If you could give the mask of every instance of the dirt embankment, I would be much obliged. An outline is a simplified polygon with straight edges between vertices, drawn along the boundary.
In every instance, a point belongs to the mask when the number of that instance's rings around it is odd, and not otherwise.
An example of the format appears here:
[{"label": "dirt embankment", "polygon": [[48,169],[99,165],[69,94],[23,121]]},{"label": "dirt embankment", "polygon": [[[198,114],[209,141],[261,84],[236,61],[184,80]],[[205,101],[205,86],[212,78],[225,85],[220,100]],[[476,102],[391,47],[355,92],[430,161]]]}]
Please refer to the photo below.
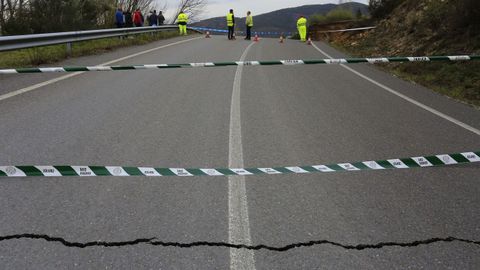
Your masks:
[{"label": "dirt embankment", "polygon": [[[480,11],[480,1],[464,0],[406,0],[383,20],[375,22],[377,28],[373,30],[356,32],[332,33],[319,35],[318,38],[322,39],[354,56],[362,57],[385,56],[414,56],[437,55],[480,55],[480,16],[476,16]],[[406,63],[382,65],[383,68],[405,79],[418,83],[438,92],[476,106],[480,106],[480,62],[470,62],[456,63]],[[365,25],[351,24],[347,27],[357,27]]]}]

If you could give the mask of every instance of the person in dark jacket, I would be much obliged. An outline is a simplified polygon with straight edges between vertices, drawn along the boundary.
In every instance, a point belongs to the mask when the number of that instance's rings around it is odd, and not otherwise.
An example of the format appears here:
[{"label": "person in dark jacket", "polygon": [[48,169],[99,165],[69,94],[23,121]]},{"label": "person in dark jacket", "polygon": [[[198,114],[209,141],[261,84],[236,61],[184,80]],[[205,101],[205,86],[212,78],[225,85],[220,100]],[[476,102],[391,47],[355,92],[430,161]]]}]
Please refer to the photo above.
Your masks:
[{"label": "person in dark jacket", "polygon": [[124,19],[123,15],[122,8],[118,8],[115,15],[115,19],[117,27],[117,28],[121,28],[124,27]]},{"label": "person in dark jacket", "polygon": [[155,9],[148,18],[149,26],[157,26],[158,24],[158,16],[156,12],[156,11]]},{"label": "person in dark jacket", "polygon": [[133,22],[132,13],[128,10],[124,13],[125,23],[125,27],[133,27]]},{"label": "person in dark jacket", "polygon": [[162,13],[162,11],[159,11],[158,18],[158,25],[163,25],[165,20],[165,18]]}]

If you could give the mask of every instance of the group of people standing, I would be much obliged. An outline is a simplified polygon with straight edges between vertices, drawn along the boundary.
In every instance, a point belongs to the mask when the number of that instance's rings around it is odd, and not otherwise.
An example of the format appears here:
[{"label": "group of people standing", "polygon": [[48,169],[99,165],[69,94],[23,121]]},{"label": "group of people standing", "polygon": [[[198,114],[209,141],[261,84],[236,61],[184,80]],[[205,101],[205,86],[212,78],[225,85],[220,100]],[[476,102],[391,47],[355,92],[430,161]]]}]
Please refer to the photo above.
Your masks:
[{"label": "group of people standing", "polygon": [[[144,19],[142,14],[138,8],[134,13],[133,16],[128,11],[123,13],[121,8],[118,8],[116,15],[116,19],[117,27],[131,27],[134,25],[139,27],[144,25]],[[226,17],[226,19],[228,30],[228,40],[235,40],[235,19],[234,10],[230,9]],[[180,35],[187,35],[187,26],[189,18],[187,14],[181,11],[178,16],[176,22],[178,24]],[[297,29],[299,33],[301,41],[306,41],[307,31],[307,20],[302,14],[297,21]],[[154,10],[147,19],[150,26],[164,25],[163,24],[165,20],[161,10],[157,16],[156,10]],[[251,40],[251,31],[253,27],[253,17],[249,10],[246,15],[245,23],[246,31],[246,35],[245,40]]]},{"label": "group of people standing", "polygon": [[[235,38],[235,18],[233,9],[230,9],[230,10],[226,17],[228,30],[228,39],[230,40],[234,40]],[[182,11],[181,11],[178,16],[176,22],[178,24],[179,28],[180,35],[187,35],[187,33],[188,15]],[[253,18],[250,11],[247,12],[246,20],[245,25],[246,23],[246,35],[245,40],[251,40],[251,30],[253,26]]]},{"label": "group of people standing", "polygon": [[[235,38],[235,18],[233,9],[230,9],[230,10],[226,17],[227,24],[228,30],[228,39],[230,40],[234,40]],[[307,33],[307,19],[302,15],[298,17],[297,24],[297,29],[299,33],[301,41],[304,42],[306,41]],[[250,11],[248,11],[246,17],[245,21],[246,31],[246,35],[245,40],[251,40],[251,31],[253,27],[253,16],[252,16]]]},{"label": "group of people standing", "polygon": [[[235,38],[235,30],[234,32],[235,26],[235,20],[234,11],[235,10],[231,9],[230,10],[226,17],[227,21],[228,33],[228,39],[230,40],[234,40]],[[251,40],[251,30],[253,27],[253,16],[252,16],[250,11],[248,11],[246,17],[245,23],[246,31],[246,35],[245,40]]]},{"label": "group of people standing", "polygon": [[[228,30],[228,39],[230,40],[234,40],[235,38],[235,18],[233,9],[230,9],[230,10],[226,17]],[[307,20],[304,15],[300,15],[297,21],[297,29],[299,33],[301,41],[305,43],[307,36]],[[253,27],[253,18],[250,11],[248,11],[246,17],[245,23],[246,29],[246,35],[245,40],[251,40],[251,31]]]},{"label": "group of people standing", "polygon": [[[140,10],[141,9],[136,9],[133,13],[128,10],[123,12],[122,8],[118,8],[115,15],[115,20],[117,28],[130,27],[141,27],[145,25],[145,20],[144,16]],[[154,9],[147,18],[148,26],[158,26],[164,24],[165,18],[160,10],[158,14]]]}]

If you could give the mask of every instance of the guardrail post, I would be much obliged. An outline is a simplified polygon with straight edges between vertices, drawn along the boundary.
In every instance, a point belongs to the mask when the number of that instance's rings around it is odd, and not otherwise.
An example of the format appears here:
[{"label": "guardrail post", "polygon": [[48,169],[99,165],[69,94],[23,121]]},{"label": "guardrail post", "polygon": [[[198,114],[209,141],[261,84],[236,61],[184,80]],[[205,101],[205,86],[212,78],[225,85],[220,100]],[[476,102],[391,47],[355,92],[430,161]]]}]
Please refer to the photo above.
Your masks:
[{"label": "guardrail post", "polygon": [[69,42],[67,43],[66,44],[66,53],[68,56],[72,55],[72,44],[73,43]]}]

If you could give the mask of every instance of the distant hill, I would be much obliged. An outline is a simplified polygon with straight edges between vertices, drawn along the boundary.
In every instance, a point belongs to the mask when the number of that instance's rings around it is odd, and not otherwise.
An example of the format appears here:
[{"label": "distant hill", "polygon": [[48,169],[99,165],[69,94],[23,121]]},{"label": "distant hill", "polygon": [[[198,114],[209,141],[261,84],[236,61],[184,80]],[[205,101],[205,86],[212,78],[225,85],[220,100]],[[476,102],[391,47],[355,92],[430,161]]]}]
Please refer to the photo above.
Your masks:
[{"label": "distant hill", "polygon": [[[283,32],[296,31],[296,22],[299,15],[304,15],[307,17],[314,14],[326,14],[330,11],[338,7],[341,7],[352,10],[354,14],[359,10],[364,14],[368,14],[368,6],[364,4],[353,2],[338,5],[334,4],[312,5],[308,5],[297,7],[283,9],[259,15],[254,14],[254,31],[260,31]],[[226,18],[224,16],[204,20],[193,24],[194,26],[211,28],[226,29]],[[239,18],[235,17],[237,30],[243,30],[245,23],[245,17]]]}]

